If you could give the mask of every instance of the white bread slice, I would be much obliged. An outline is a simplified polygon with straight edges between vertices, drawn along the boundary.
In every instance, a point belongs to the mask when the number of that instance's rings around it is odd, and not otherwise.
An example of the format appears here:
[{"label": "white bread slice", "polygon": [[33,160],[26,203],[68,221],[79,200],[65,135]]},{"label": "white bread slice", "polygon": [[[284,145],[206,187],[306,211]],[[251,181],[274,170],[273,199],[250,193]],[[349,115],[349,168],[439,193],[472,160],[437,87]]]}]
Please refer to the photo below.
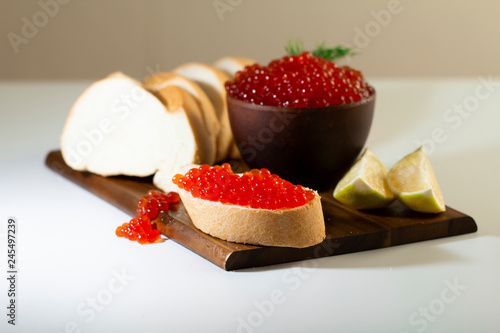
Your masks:
[{"label": "white bread slice", "polygon": [[203,122],[206,130],[210,135],[206,138],[208,142],[206,154],[211,158],[202,163],[209,164],[214,164],[217,151],[216,142],[217,135],[220,129],[220,125],[216,115],[215,110],[210,100],[204,91],[193,81],[175,73],[167,72],[160,72],[147,77],[143,82],[145,88],[154,93],[168,86],[176,86],[185,90],[197,101],[198,106],[202,112]]},{"label": "white bread slice", "polygon": [[[197,144],[197,159],[191,161],[183,160],[178,163],[162,164],[153,177],[153,183],[165,192],[175,191],[176,189],[172,182],[172,177],[187,165],[198,164],[207,164],[213,161],[213,147],[211,143],[212,135],[208,131],[204,123],[202,112],[198,106],[197,101],[186,91],[178,86],[168,85],[158,91],[155,95],[168,109],[176,109],[181,108],[185,111],[190,125],[190,129],[193,133]],[[177,161],[177,155],[168,156],[169,161]],[[179,141],[178,143],[181,147],[185,146],[185,142]]]},{"label": "white bread slice", "polygon": [[231,130],[228,113],[226,97],[225,82],[229,81],[231,77],[221,70],[209,65],[194,62],[181,65],[172,71],[181,75],[197,83],[207,95],[215,108],[216,114],[220,124],[220,129],[216,140],[217,148],[216,161],[221,161],[228,158],[233,157],[231,153],[236,149]]},{"label": "white bread slice", "polygon": [[235,73],[244,69],[244,67],[252,65],[256,63],[256,61],[252,59],[243,57],[238,57],[229,56],[218,59],[214,64],[214,67],[218,68],[226,73],[232,78],[234,78]]},{"label": "white bread slice", "polygon": [[192,196],[190,192],[183,189],[177,188],[182,201],[195,227],[208,234],[221,239],[233,242],[257,245],[270,246],[303,248],[315,245],[322,242],[325,238],[325,226],[320,197],[317,193],[314,199],[305,205],[296,208],[279,210],[257,209],[200,199]]},{"label": "white bread slice", "polygon": [[88,171],[104,176],[118,175],[145,176],[154,174],[158,169],[167,170],[178,170],[182,165],[201,162],[200,149],[202,138],[194,131],[196,119],[192,114],[200,111],[196,109],[196,102],[181,89],[174,93],[165,105],[156,97],[144,89],[139,82],[121,73],[115,73],[89,86],[75,102],[67,118],[61,137],[61,152],[66,163],[75,170]]}]

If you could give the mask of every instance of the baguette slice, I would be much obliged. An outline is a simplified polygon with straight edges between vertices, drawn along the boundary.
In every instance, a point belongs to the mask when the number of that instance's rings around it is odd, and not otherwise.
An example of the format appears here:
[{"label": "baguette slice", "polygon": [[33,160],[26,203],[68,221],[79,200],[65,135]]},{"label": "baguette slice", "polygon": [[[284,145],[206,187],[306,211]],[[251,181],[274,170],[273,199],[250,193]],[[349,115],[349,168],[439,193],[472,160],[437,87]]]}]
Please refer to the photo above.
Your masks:
[{"label": "baguette slice", "polygon": [[201,162],[200,153],[204,139],[198,135],[194,123],[202,121],[196,119],[196,113],[201,114],[192,98],[179,88],[171,94],[163,91],[163,98],[167,101],[165,105],[155,96],[143,88],[139,82],[121,73],[114,73],[94,83],[84,91],[74,104],[67,118],[61,137],[61,152],[66,163],[75,170],[88,171],[104,176],[125,175],[142,177],[154,174],[158,170],[178,170],[182,165]]},{"label": "baguette slice", "polygon": [[325,238],[325,226],[320,197],[317,193],[314,199],[305,205],[296,208],[279,210],[257,209],[200,199],[192,196],[190,192],[183,189],[177,188],[182,201],[195,227],[208,234],[221,239],[233,242],[257,245],[283,247],[305,248],[322,242]]},{"label": "baguette slice", "polygon": [[175,73],[160,72],[147,77],[143,82],[146,89],[154,93],[168,86],[176,86],[185,90],[195,99],[202,113],[202,118],[204,126],[209,135],[206,139],[208,144],[206,146],[206,153],[210,158],[202,163],[210,164],[214,164],[217,151],[216,140],[220,127],[219,121],[217,118],[215,110],[210,100],[204,91],[200,88],[198,84],[191,80]]},{"label": "baguette slice", "polygon": [[227,74],[233,79],[236,72],[243,70],[247,66],[255,64],[257,62],[254,60],[249,58],[239,57],[228,56],[219,59],[214,63],[214,67],[215,67],[223,71]]},{"label": "baguette slice", "polygon": [[231,156],[233,151],[237,150],[235,146],[229,120],[226,97],[225,82],[229,81],[231,77],[223,71],[212,66],[200,63],[187,63],[176,68],[172,71],[197,83],[207,95],[215,108],[216,114],[220,124],[220,129],[216,139],[217,147],[216,161],[218,161],[237,156]]},{"label": "baguette slice", "polygon": [[[211,135],[205,126],[202,113],[195,99],[186,91],[178,86],[168,85],[154,94],[168,109],[175,110],[183,109],[189,122],[189,129],[197,142],[195,160],[179,159],[179,155],[171,154],[166,159],[167,163],[163,163],[158,169],[153,178],[153,183],[165,192],[175,191],[175,188],[171,180],[174,175],[178,172],[179,168],[196,163],[206,164],[213,160],[213,148],[210,143]],[[180,149],[191,149],[186,145],[189,141],[185,142],[182,135],[175,140]]]}]

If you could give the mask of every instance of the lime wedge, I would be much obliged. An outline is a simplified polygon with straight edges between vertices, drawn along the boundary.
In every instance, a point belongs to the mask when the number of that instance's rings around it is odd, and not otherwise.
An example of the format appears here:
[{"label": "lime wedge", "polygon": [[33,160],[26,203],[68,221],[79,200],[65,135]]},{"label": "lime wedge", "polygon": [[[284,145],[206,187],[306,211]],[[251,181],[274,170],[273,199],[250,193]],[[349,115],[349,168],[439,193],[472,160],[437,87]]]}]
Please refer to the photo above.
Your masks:
[{"label": "lime wedge", "polygon": [[337,185],[333,193],[334,198],[348,206],[358,209],[372,209],[384,207],[394,200],[394,195],[388,186],[387,182],[388,168],[374,155],[370,149],[366,148],[362,154],[351,167]]},{"label": "lime wedge", "polygon": [[399,200],[406,206],[411,209],[419,212],[432,213],[438,213],[446,210],[443,197],[430,162],[422,147],[403,158],[394,165],[389,172],[388,177],[388,183],[391,189]]}]

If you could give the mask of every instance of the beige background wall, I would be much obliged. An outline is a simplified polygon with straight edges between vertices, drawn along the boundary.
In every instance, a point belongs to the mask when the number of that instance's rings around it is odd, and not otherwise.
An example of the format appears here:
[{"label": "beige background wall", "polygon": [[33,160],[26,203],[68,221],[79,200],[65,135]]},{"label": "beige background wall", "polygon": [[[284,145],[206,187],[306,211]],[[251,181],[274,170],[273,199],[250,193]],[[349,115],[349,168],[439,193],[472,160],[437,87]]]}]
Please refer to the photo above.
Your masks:
[{"label": "beige background wall", "polygon": [[296,0],[104,0],[0,0],[0,79],[93,79],[102,77],[115,70],[121,70],[135,78],[142,78],[152,71],[167,70],[186,61],[211,62],[224,55],[239,55],[253,58],[264,63],[283,54],[283,46],[290,37],[300,38],[310,47],[323,40],[332,45],[342,43],[359,47],[360,54],[349,60],[352,66],[360,69],[368,76],[456,76],[500,74],[500,2],[493,0],[373,0],[329,0],[302,1]]}]

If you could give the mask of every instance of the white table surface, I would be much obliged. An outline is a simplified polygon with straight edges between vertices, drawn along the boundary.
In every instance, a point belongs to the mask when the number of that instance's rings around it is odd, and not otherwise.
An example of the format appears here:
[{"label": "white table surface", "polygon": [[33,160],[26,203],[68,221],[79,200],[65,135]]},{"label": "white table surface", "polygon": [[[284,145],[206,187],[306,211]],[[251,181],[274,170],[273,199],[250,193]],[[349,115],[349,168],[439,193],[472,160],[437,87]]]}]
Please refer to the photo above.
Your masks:
[{"label": "white table surface", "polygon": [[[232,272],[226,272],[172,241],[145,246],[114,236],[115,227],[129,219],[126,214],[44,167],[44,158],[49,151],[58,148],[58,139],[69,108],[89,82],[0,82],[0,332],[153,332],[491,332],[498,332],[500,325],[500,219],[498,215],[500,180],[500,78],[477,77],[459,79],[371,79],[378,93],[374,122],[367,145],[389,166],[425,142],[447,204],[473,217],[480,228],[477,233],[364,252]],[[9,217],[16,219],[18,272],[15,327],[7,323],[7,222]]]}]

